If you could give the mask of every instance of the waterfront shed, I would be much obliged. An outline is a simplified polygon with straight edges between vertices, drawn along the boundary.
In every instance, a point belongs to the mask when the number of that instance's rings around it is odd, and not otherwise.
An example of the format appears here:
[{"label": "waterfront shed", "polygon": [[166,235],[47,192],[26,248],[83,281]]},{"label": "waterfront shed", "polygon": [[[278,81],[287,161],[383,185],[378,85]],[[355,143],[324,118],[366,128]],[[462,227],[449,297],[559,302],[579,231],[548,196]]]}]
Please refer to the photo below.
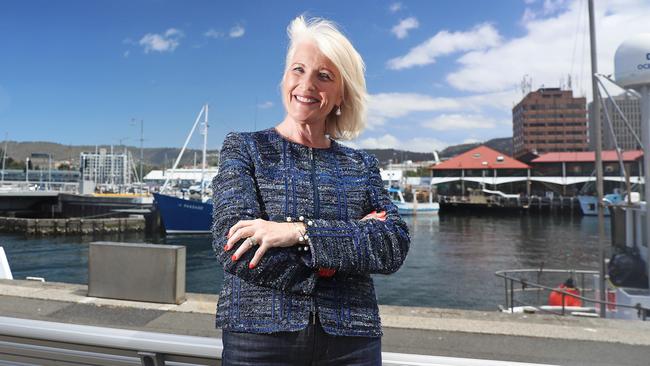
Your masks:
[{"label": "waterfront shed", "polygon": [[448,195],[465,195],[467,187],[475,187],[489,185],[493,188],[506,191],[510,193],[526,193],[526,180],[530,173],[530,166],[485,145],[481,145],[464,153],[431,167],[432,180],[431,184],[436,186],[439,194]]}]

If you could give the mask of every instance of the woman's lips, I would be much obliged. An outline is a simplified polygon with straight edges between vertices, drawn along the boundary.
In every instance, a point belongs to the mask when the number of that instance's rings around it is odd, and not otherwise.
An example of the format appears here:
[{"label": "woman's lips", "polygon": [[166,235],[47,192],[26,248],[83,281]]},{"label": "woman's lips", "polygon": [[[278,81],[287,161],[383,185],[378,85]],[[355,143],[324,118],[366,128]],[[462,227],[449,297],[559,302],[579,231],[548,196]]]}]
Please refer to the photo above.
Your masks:
[{"label": "woman's lips", "polygon": [[317,99],[316,98],[303,96],[298,95],[294,95],[294,97],[298,102],[302,103],[311,104],[318,103],[321,101]]}]

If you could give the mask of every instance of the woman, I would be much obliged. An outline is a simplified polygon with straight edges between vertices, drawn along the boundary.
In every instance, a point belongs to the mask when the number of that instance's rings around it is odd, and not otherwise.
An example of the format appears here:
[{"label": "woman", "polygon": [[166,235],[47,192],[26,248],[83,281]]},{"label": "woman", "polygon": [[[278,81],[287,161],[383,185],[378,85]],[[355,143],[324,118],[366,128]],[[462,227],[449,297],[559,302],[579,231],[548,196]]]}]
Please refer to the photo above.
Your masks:
[{"label": "woman", "polygon": [[288,27],[290,42],[282,85],[283,102],[286,109],[286,118],[274,128],[251,133],[229,133],[224,142],[219,172],[213,181],[214,201],[214,247],[218,258],[224,267],[224,283],[219,299],[216,324],[223,329],[223,365],[381,365],[381,327],[371,273],[395,273],[407,255],[410,240],[407,228],[384,190],[376,159],[364,152],[340,145],[336,140],[353,138],[359,134],[364,123],[366,93],[363,61],[351,44],[330,21],[297,17]]}]

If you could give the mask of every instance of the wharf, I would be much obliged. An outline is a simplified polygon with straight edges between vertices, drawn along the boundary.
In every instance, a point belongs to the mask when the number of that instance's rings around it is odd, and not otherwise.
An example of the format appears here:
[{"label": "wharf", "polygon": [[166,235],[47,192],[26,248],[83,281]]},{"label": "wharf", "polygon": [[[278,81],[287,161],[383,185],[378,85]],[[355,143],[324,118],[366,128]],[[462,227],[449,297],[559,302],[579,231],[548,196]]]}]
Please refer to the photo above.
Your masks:
[{"label": "wharf", "polygon": [[[549,315],[513,315],[490,312],[395,306],[379,306],[385,334],[382,340],[384,352],[395,352],[415,354],[539,363],[559,365],[626,366],[646,365],[650,356],[650,322],[564,317]],[[159,304],[86,297],[87,285],[9,280],[0,280],[0,316],[156,332],[209,337],[221,337],[221,332],[213,327],[217,296],[205,294],[187,294],[187,301],[181,305]]]},{"label": "wharf", "polygon": [[461,196],[439,196],[440,212],[472,212],[477,211],[488,212],[492,211],[501,213],[506,212],[521,213],[526,212],[545,213],[549,213],[553,214],[558,213],[571,215],[576,214],[581,215],[580,203],[577,197],[549,197],[533,196],[517,198],[512,198],[496,196],[482,197],[478,200],[473,197]]},{"label": "wharf", "polygon": [[145,218],[141,216],[139,217],[111,218],[92,219],[76,218],[46,219],[39,219],[0,217],[0,232],[17,233],[23,233],[29,235],[73,235],[96,234],[119,233],[141,231],[145,230]]}]

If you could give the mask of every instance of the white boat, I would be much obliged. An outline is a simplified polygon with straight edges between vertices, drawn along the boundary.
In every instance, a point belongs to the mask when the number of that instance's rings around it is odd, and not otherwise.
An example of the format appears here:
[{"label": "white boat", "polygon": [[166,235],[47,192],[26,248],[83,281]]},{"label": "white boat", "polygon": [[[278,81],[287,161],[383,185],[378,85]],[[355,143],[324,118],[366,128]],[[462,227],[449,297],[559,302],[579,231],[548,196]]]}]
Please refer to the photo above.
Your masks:
[{"label": "white boat", "polygon": [[7,257],[3,248],[4,247],[0,247],[0,279],[13,279],[12,273],[10,268],[9,265]]},{"label": "white boat", "polygon": [[438,202],[432,202],[432,193],[429,193],[429,202],[419,202],[414,198],[413,202],[408,202],[405,200],[401,189],[390,187],[388,191],[392,201],[397,207],[400,215],[432,214],[437,214],[439,210],[440,206]]}]

